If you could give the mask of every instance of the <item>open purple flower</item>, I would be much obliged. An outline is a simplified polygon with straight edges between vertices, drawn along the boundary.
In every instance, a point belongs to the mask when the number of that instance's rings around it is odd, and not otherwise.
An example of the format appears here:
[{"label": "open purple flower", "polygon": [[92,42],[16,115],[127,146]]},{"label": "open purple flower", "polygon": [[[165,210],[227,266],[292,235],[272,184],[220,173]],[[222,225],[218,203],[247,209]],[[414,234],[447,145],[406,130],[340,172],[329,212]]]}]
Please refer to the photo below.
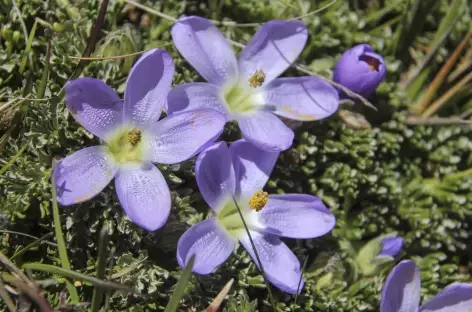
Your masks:
[{"label": "open purple flower", "polygon": [[419,309],[420,297],[420,274],[419,269],[413,261],[406,260],[399,263],[391,272],[388,276],[382,291],[380,312],[470,312],[472,308],[472,284],[460,283],[454,283],[448,286],[436,296],[424,304]]},{"label": "open purple flower", "polygon": [[389,256],[393,258],[397,256],[400,252],[402,248],[403,244],[403,238],[398,236],[393,236],[391,237],[387,237],[381,240],[381,249],[378,254],[379,255],[385,256]]},{"label": "open purple flower", "polygon": [[382,56],[374,52],[371,46],[367,44],[360,44],[348,50],[343,54],[335,68],[333,78],[334,81],[344,86],[350,90],[363,96],[368,96],[375,91],[379,84],[384,80],[386,73],[386,69],[385,62]]},{"label": "open purple flower", "polygon": [[193,226],[183,234],[178,243],[177,252],[177,259],[180,266],[185,267],[192,255],[196,255],[193,271],[200,274],[208,274],[212,272],[229,257],[235,248],[238,240],[246,249],[257,264],[254,251],[237,209],[234,198],[241,209],[259,255],[264,270],[270,282],[285,292],[296,293],[301,274],[299,261],[286,245],[277,236],[296,238],[312,238],[324,235],[332,229],[336,219],[319,198],[310,195],[298,194],[269,195],[261,190],[267,181],[279,154],[278,152],[269,152],[260,150],[244,140],[235,141],[229,148],[224,142],[215,143],[198,156],[195,167],[197,183],[203,197],[216,215]]},{"label": "open purple flower", "polygon": [[269,151],[281,151],[290,147],[294,136],[293,132],[279,119],[274,114],[290,119],[306,121],[325,118],[337,110],[339,103],[339,96],[332,86],[321,79],[309,76],[304,77],[278,78],[296,59],[305,45],[308,36],[305,24],[298,20],[287,21],[275,20],[263,24],[252,39],[242,51],[238,62],[229,43],[221,32],[208,20],[197,16],[182,17],[172,28],[172,37],[176,47],[183,56],[209,83],[198,82],[180,85],[170,91],[167,101],[167,113],[171,114],[182,111],[205,107],[215,108],[224,114],[227,120],[236,120],[243,136],[246,140],[262,149]]},{"label": "open purple flower", "polygon": [[100,193],[115,176],[115,185],[118,197],[123,208],[131,220],[147,230],[155,230],[163,226],[169,216],[171,205],[171,196],[163,175],[151,162],[170,164],[181,162],[193,156],[207,144],[211,144],[222,132],[225,121],[224,116],[212,109],[202,109],[173,115],[158,122],[172,81],[174,70],[173,62],[168,53],[162,50],[154,49],[145,53],[132,68],[127,80],[124,101],[108,86],[100,80],[91,78],[82,78],[70,82],[65,86],[67,107],[76,120],[88,130],[106,142],[106,145],[84,148],[63,159],[56,164],[54,172],[58,202],[63,205],[71,205],[85,201]]}]

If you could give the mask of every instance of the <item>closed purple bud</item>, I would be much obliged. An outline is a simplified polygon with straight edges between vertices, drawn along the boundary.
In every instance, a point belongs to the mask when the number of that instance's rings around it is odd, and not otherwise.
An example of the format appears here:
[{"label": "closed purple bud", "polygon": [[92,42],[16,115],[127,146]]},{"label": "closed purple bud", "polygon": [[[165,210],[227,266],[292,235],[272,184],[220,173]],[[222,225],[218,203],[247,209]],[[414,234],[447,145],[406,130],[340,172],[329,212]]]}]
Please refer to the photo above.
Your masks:
[{"label": "closed purple bud", "polygon": [[333,80],[354,92],[366,97],[375,91],[379,84],[384,80],[386,72],[385,63],[383,57],[376,53],[369,44],[360,44],[346,51],[340,59],[334,71]]},{"label": "closed purple bud", "polygon": [[395,257],[399,254],[402,248],[403,244],[403,238],[399,237],[389,237],[385,238],[381,241],[382,247],[378,255],[381,255]]}]

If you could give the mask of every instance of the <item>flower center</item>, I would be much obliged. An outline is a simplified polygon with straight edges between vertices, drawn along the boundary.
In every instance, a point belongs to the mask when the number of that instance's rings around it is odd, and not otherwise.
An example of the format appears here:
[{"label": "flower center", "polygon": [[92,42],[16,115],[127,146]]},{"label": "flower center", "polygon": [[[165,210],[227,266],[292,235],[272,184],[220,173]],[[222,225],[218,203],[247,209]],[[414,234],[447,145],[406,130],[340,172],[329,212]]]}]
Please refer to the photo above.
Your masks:
[{"label": "flower center", "polygon": [[[217,218],[219,223],[232,237],[236,238],[243,232],[245,232],[244,224],[239,213],[236,205],[232,198],[225,203],[224,207],[219,210]],[[243,213],[244,215],[244,208],[240,207]],[[246,224],[249,221],[245,218]]]},{"label": "flower center", "polygon": [[256,88],[259,87],[264,83],[266,75],[265,74],[261,69],[257,69],[253,75],[248,79],[249,84],[252,88]]},{"label": "flower center", "polygon": [[375,71],[379,72],[381,63],[377,58],[367,55],[364,54],[360,56],[359,59],[367,63],[368,66],[370,71]]},{"label": "flower center", "polygon": [[232,114],[247,114],[255,111],[259,107],[263,106],[265,101],[261,88],[259,88],[264,83],[266,75],[261,69],[257,69],[253,75],[248,80],[232,79],[222,86],[222,96],[226,102],[228,111]]},{"label": "flower center", "polygon": [[251,198],[249,201],[249,207],[257,212],[258,212],[264,208],[268,200],[268,193],[266,192],[261,191],[257,191]]},{"label": "flower center", "polygon": [[108,149],[109,153],[113,156],[115,160],[119,163],[139,162],[143,160],[144,154],[142,140],[142,134],[141,130],[137,128],[126,127],[117,131],[112,135],[108,143]]}]

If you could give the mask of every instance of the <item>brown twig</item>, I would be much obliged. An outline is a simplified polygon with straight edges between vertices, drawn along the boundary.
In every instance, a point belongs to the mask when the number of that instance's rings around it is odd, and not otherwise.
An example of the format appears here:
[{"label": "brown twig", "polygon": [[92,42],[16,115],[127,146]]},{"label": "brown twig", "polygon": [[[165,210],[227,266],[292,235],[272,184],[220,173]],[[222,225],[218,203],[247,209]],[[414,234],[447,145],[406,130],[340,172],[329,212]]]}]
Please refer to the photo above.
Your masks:
[{"label": "brown twig", "polygon": [[435,125],[439,126],[448,125],[472,125],[472,121],[461,119],[463,118],[453,118],[455,117],[449,118],[434,117],[432,118],[424,118],[412,116],[411,116],[407,118],[406,124],[411,125]]}]

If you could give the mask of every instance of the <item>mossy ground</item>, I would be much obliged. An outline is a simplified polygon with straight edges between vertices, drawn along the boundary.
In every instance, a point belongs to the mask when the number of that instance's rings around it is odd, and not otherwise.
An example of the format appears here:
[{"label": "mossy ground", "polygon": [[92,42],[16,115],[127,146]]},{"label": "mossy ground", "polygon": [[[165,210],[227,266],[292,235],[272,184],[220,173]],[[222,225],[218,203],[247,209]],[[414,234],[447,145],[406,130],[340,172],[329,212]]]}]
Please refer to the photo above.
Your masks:
[{"label": "mossy ground", "polygon": [[[307,258],[305,290],[296,299],[273,289],[279,311],[378,311],[381,287],[386,275],[398,259],[389,263],[372,276],[364,276],[356,263],[359,249],[371,239],[394,231],[406,239],[400,258],[416,260],[421,269],[423,299],[429,298],[453,281],[472,281],[472,125],[410,125],[407,118],[438,71],[471,27],[470,7],[464,2],[454,23],[449,23],[450,31],[427,68],[426,79],[417,79],[418,92],[404,85],[405,75],[421,63],[455,1],[421,1],[415,12],[414,1],[338,1],[327,9],[304,19],[309,28],[309,41],[298,62],[317,73],[329,77],[337,59],[345,50],[358,43],[367,42],[387,60],[388,72],[386,80],[369,100],[378,108],[377,113],[359,103],[346,107],[362,114],[372,127],[356,130],[337,115],[323,121],[292,125],[297,130],[294,146],[280,156],[267,188],[270,193],[307,193],[319,196],[336,215],[337,225],[331,234],[312,240],[286,240],[303,264]],[[33,241],[17,232],[40,237],[54,231],[51,209],[51,162],[82,148],[97,144],[97,140],[72,119],[59,95],[64,84],[73,73],[84,50],[101,2],[93,0],[69,1],[16,0],[21,19],[9,0],[1,0],[0,7],[2,28],[0,42],[0,94],[4,103],[15,103],[0,112],[1,166],[18,156],[0,177],[1,251],[9,257]],[[110,235],[108,269],[115,281],[140,289],[142,297],[112,291],[107,301],[109,311],[160,311],[165,307],[181,274],[175,258],[177,240],[183,232],[208,214],[208,208],[198,193],[191,160],[179,165],[161,166],[173,194],[172,213],[165,227],[153,234],[138,228],[125,217],[115,194],[113,182],[95,199],[70,207],[59,207],[72,270],[94,276],[97,256],[98,233],[103,226],[108,225]],[[171,21],[135,8],[122,0],[110,1],[94,56],[114,56],[132,53],[155,47],[163,47],[173,56],[176,67],[174,84],[202,80],[180,56],[172,44],[170,35]],[[222,311],[270,311],[267,293],[261,276],[245,251],[241,248],[212,275],[193,276],[178,311],[203,311],[231,277],[236,280]],[[222,0],[194,1],[146,0],[141,4],[174,17],[194,14],[221,21],[241,23],[261,23],[273,19],[288,19],[319,8],[331,1]],[[82,75],[102,79],[122,95],[126,77],[136,57],[86,62]],[[13,260],[17,266],[30,262],[40,262],[61,266],[56,246],[41,243]],[[457,115],[471,108],[470,83],[440,112],[441,116]],[[55,282],[44,289],[44,295],[54,308],[60,305],[66,292],[64,279],[54,274]],[[219,26],[228,38],[241,43],[247,42],[258,27]],[[91,302],[93,287],[85,284],[77,288],[81,302]],[[238,137],[237,130],[229,124],[222,138],[230,141]],[[38,23],[29,54],[24,52],[36,19]],[[33,276],[37,281],[51,278],[51,274],[34,271]],[[449,81],[435,94],[436,99],[454,83]],[[284,75],[302,75],[293,68]],[[74,310],[86,309],[82,304]]]}]

